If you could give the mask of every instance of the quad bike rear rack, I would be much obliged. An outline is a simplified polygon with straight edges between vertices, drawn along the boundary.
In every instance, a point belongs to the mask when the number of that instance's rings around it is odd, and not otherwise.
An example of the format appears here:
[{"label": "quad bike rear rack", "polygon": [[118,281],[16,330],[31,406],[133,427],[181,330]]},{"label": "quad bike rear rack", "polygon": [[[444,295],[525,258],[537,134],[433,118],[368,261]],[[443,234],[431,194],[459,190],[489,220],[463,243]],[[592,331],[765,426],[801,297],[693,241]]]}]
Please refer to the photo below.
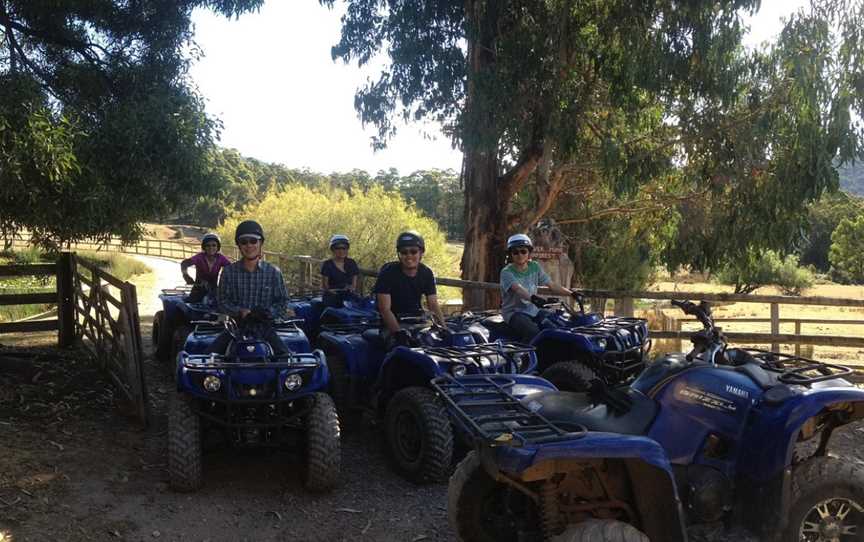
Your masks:
[{"label": "quad bike rear rack", "polygon": [[451,413],[473,439],[491,447],[504,446],[520,447],[582,438],[588,431],[583,427],[578,431],[566,431],[551,422],[538,412],[534,411],[512,394],[513,387],[517,385],[515,379],[506,375],[471,375],[456,378],[448,374],[432,379],[431,385],[447,404]]},{"label": "quad bike rear rack", "polygon": [[851,375],[855,372],[849,367],[822,362],[798,356],[759,349],[749,348],[739,348],[748,353],[759,362],[764,370],[778,374],[777,379],[784,384],[806,386]]}]

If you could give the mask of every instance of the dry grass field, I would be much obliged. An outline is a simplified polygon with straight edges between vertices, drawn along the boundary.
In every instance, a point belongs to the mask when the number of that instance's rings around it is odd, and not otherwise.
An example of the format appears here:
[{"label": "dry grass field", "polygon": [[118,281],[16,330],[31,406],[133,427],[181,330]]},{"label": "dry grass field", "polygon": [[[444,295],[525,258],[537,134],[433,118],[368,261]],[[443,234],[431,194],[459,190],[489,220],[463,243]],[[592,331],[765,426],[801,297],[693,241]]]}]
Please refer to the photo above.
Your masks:
[{"label": "dry grass field", "polygon": [[[719,322],[725,331],[770,333],[770,305],[763,303],[714,303],[714,318],[765,318],[766,322]],[[864,320],[864,308],[784,304],[779,307],[780,319]],[[864,367],[864,349],[827,346],[815,346],[801,345],[801,355],[821,360]],[[649,290],[682,292],[680,297],[698,301],[698,296],[688,296],[686,292],[702,292],[706,293],[733,292],[731,287],[714,283],[686,279],[677,282],[663,281],[655,283]],[[864,325],[841,323],[834,324],[814,323],[802,323],[801,334],[864,337]],[[851,286],[829,283],[819,284],[804,292],[804,296],[815,296],[856,299],[864,299],[864,286]],[[683,314],[667,302],[660,302],[642,313],[651,319],[650,313],[660,310],[667,316],[682,318]],[[655,341],[655,352],[678,350],[678,341]],[[780,291],[772,287],[762,287],[754,293],[764,295],[781,295]],[[780,333],[794,334],[795,330],[794,323],[780,323]],[[699,323],[684,323],[682,330],[698,329]],[[781,350],[791,353],[795,348],[791,345],[784,345]],[[751,345],[746,346],[766,348],[770,345]]]}]

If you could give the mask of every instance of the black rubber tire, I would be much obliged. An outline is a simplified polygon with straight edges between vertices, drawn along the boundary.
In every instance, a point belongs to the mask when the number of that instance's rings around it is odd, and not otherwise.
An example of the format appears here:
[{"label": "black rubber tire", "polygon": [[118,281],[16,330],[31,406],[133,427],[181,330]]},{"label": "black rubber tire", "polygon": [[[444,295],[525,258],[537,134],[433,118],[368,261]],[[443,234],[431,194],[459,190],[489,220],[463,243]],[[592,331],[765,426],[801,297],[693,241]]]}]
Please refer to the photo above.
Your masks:
[{"label": "black rubber tire", "polygon": [[156,347],[154,354],[155,359],[166,363],[171,358],[174,338],[170,326],[166,325],[164,312],[159,310],[154,318],[154,325],[153,329],[154,343]]},{"label": "black rubber tire", "polygon": [[[385,425],[387,441],[390,454],[398,470],[408,479],[418,484],[445,481],[449,474],[453,456],[454,438],[450,419],[440,398],[431,389],[420,387],[408,387],[397,392],[387,405]],[[419,442],[414,445],[404,439],[406,430],[415,431]],[[415,453],[406,452],[406,447],[420,448]]]},{"label": "black rubber tire", "polygon": [[589,390],[591,381],[600,378],[595,371],[578,360],[558,362],[547,368],[541,375],[542,377],[550,382],[562,391],[581,392],[585,392]]},{"label": "black rubber tire", "polygon": [[[531,533],[539,536],[541,529],[536,508],[532,501],[512,487],[496,482],[482,467],[476,451],[471,450],[459,464],[450,480],[448,488],[448,515],[451,528],[456,532],[458,540],[466,542],[515,542],[521,539],[520,533],[528,534],[532,540]],[[502,506],[502,503],[515,504],[522,513],[516,513],[508,506]]]},{"label": "black rubber tire", "polygon": [[198,415],[194,413],[189,400],[178,392],[169,398],[168,427],[168,465],[169,483],[172,489],[183,492],[195,491],[202,486],[202,436],[200,420]]},{"label": "black rubber tire", "polygon": [[864,510],[864,466],[852,459],[843,459],[831,456],[821,456],[809,459],[796,467],[792,475],[792,493],[787,525],[782,540],[786,542],[805,540],[800,534],[804,522],[818,504],[834,499],[835,503],[829,503],[825,509],[829,512],[833,512],[837,503],[844,500],[853,502],[853,506],[846,505],[850,509],[843,523],[857,526],[857,536],[840,537],[841,542],[852,542],[864,540],[864,514],[855,508]]},{"label": "black rubber tire", "polygon": [[553,538],[552,542],[650,542],[649,538],[643,533],[630,524],[615,520],[603,519],[605,520],[591,519],[568,526],[563,533]]},{"label": "black rubber tire", "polygon": [[332,399],[326,393],[315,393],[312,398],[313,403],[310,411],[306,417],[305,460],[305,478],[306,486],[310,491],[319,492],[329,491],[338,486],[341,479],[341,433],[338,413]]},{"label": "black rubber tire", "polygon": [[175,330],[172,338],[170,359],[172,363],[176,365],[177,355],[183,350],[186,340],[193,329],[189,325],[184,325]]},{"label": "black rubber tire", "polygon": [[349,403],[350,377],[344,356],[337,352],[333,352],[326,355],[327,363],[329,374],[328,392],[336,406],[340,416],[344,419],[348,413]]},{"label": "black rubber tire", "polygon": [[151,336],[151,343],[155,348],[158,344],[159,336],[159,330],[162,324],[164,316],[164,311],[160,311],[162,310],[156,312],[154,316],[153,321]]}]

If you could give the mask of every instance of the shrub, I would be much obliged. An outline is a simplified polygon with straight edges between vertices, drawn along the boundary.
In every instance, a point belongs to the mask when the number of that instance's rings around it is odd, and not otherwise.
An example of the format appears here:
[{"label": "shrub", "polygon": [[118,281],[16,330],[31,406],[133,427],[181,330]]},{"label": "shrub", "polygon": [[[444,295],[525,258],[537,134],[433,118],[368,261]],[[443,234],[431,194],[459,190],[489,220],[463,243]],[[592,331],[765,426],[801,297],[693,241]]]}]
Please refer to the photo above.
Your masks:
[{"label": "shrub", "polygon": [[218,230],[223,239],[232,240],[236,226],[241,220],[254,219],[261,223],[266,235],[265,250],[291,255],[308,255],[323,259],[330,257],[328,242],[331,235],[338,232],[347,235],[351,241],[350,257],[356,259],[360,267],[377,270],[385,263],[396,259],[395,242],[398,233],[407,230],[416,230],[425,238],[426,254],[423,261],[440,277],[458,276],[458,257],[447,249],[445,236],[435,221],[424,216],[398,194],[386,191],[379,187],[371,187],[368,191],[357,190],[347,191],[335,188],[311,188],[299,185],[292,185],[283,189],[269,191],[261,202],[244,210],[243,214],[230,216]]},{"label": "shrub", "polygon": [[132,258],[118,253],[97,252],[91,251],[82,251],[77,253],[78,257],[96,266],[115,277],[124,281],[135,275],[147,273],[151,270],[147,265]]},{"label": "shrub", "polygon": [[809,269],[801,267],[797,256],[791,254],[782,259],[775,251],[768,250],[763,252],[750,251],[742,261],[728,265],[717,273],[716,277],[720,282],[733,285],[736,293],[751,293],[763,285],[776,285],[785,295],[799,295],[806,289],[812,286],[815,279],[813,273]]},{"label": "shrub", "polygon": [[846,218],[841,220],[831,237],[832,243],[829,256],[833,269],[833,274],[844,279],[849,282],[860,283],[864,282],[864,214],[854,219]]}]

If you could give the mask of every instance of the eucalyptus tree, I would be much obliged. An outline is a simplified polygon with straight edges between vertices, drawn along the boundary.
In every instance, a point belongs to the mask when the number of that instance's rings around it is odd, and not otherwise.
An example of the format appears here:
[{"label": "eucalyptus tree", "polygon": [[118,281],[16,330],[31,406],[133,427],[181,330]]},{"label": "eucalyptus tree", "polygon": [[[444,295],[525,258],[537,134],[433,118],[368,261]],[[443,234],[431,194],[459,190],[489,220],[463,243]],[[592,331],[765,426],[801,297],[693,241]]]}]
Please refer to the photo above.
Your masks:
[{"label": "eucalyptus tree", "polygon": [[[772,230],[756,242],[775,243],[789,234],[787,214],[800,217],[805,203],[837,183],[830,161],[857,153],[859,133],[848,112],[860,108],[861,2],[827,1],[791,18],[778,45],[749,53],[742,48],[743,15],[758,10],[759,0],[676,1],[633,2],[622,0],[447,0],[408,2],[389,0],[345,0],[342,35],[332,51],[334,59],[365,64],[385,54],[382,74],[357,92],[354,102],[362,121],[379,128],[372,144],[380,148],[394,133],[401,119],[437,120],[463,151],[466,225],[462,277],[477,280],[495,280],[501,262],[506,235],[529,225],[548,211],[562,190],[572,183],[604,183],[618,194],[634,193],[641,185],[668,177],[699,205],[717,205],[715,216],[747,223],[738,229],[714,222],[691,228],[683,250],[669,252],[669,258],[707,266],[728,255],[742,252],[760,225]],[[472,307],[482,301],[469,295],[466,300]],[[741,205],[755,205],[750,214]],[[337,0],[321,0],[332,7]]]},{"label": "eucalyptus tree", "polygon": [[118,234],[129,240],[140,234],[139,220],[164,214],[207,186],[208,152],[220,125],[205,115],[203,102],[186,75],[189,64],[198,54],[192,39],[191,14],[195,8],[211,9],[232,18],[259,7],[264,0],[64,0],[0,0],[0,235],[26,228],[37,242],[50,247],[81,238]]}]

